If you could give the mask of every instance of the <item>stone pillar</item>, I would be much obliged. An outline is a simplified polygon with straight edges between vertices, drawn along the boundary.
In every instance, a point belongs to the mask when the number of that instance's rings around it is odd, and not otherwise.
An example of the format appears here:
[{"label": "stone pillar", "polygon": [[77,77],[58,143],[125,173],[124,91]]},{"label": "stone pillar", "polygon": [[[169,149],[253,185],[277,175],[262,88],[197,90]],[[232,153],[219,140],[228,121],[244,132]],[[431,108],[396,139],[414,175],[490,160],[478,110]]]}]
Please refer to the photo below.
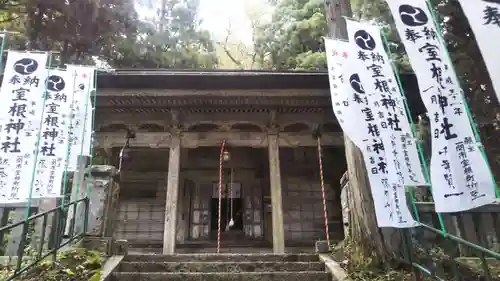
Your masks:
[{"label": "stone pillar", "polygon": [[270,177],[271,200],[272,206],[272,220],[273,252],[276,254],[281,254],[285,252],[284,237],[284,226],[282,202],[281,173],[280,175],[279,143],[278,136],[277,134],[270,134],[268,138]]},{"label": "stone pillar", "polygon": [[117,175],[117,170],[114,166],[102,165],[93,165],[90,170],[91,176],[91,180],[86,184],[91,184],[90,202],[89,207],[88,233],[92,236],[102,236],[105,234],[106,226],[106,221],[114,219],[112,215],[113,211],[110,208],[108,199],[111,195],[114,187],[115,186],[113,177]]},{"label": "stone pillar", "polygon": [[177,134],[173,134],[171,141],[169,155],[169,164],[167,178],[167,191],[166,195],[165,218],[164,230],[163,249],[163,254],[175,254],[177,215],[177,208],[179,189],[180,154],[181,145],[180,144],[180,136]]},{"label": "stone pillar", "polygon": [[[7,233],[8,241],[5,247],[5,251],[4,255],[10,257],[17,256],[23,230],[23,224],[18,226],[11,229],[9,235]],[[13,212],[11,219],[13,224],[22,221],[26,218],[26,208],[17,207]]]},{"label": "stone pillar", "polygon": [[[77,170],[69,175],[72,179],[71,195],[70,202],[73,202],[77,200],[85,197],[87,192],[87,187],[85,181],[86,165],[88,161],[89,156],[79,156],[77,163]],[[82,212],[83,208],[83,203],[78,203],[75,208],[75,205],[69,206],[65,229],[65,236],[69,237],[73,235],[78,234],[83,230],[83,222],[77,222],[76,218],[78,217],[78,211]],[[75,223],[79,223],[78,227]],[[75,212],[75,219],[73,217]]]}]

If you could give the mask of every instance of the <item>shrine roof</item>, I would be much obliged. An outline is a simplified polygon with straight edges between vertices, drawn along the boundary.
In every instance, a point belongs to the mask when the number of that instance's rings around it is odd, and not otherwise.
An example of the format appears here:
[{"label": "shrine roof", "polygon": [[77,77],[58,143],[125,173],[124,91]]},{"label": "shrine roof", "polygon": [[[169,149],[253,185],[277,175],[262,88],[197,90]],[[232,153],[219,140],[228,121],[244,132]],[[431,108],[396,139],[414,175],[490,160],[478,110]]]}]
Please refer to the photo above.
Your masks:
[{"label": "shrine roof", "polygon": [[[98,72],[98,88],[133,89],[247,89],[329,89],[329,84],[327,72],[293,71],[274,71],[252,70],[179,70],[157,69],[118,69],[112,72]],[[402,75],[403,84],[413,84],[415,79],[413,75]]]},{"label": "shrine roof", "polygon": [[[242,90],[251,89],[255,90],[278,89],[315,89],[326,90],[324,95],[328,95],[329,81],[327,72],[295,71],[274,71],[252,70],[180,70],[158,69],[118,69],[112,72],[98,72],[97,89],[140,89],[144,90],[149,89],[209,90],[226,90],[230,89],[237,90]],[[417,80],[414,74],[402,74],[400,78],[409,104],[413,115],[425,112],[425,108],[420,97]]]}]

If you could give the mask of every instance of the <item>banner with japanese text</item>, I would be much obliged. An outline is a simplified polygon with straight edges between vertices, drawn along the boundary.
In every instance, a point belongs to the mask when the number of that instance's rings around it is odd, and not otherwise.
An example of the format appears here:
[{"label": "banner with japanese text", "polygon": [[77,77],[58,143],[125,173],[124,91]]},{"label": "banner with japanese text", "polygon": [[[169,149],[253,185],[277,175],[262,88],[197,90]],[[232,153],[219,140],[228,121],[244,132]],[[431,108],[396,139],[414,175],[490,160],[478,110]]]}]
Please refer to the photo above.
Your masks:
[{"label": "banner with japanese text", "polygon": [[356,56],[353,56],[352,47],[349,47],[348,57],[345,62],[342,71],[344,79],[344,90],[348,100],[350,109],[353,111],[352,115],[359,116],[355,122],[349,122],[348,125],[357,129],[359,137],[362,139],[359,147],[363,154],[364,161],[367,171],[376,213],[377,223],[379,227],[393,227],[400,228],[413,227],[417,225],[405,203],[400,204],[399,198],[405,198],[404,187],[389,179],[389,172],[396,169],[392,164],[387,161],[381,138],[379,136],[370,134],[368,128],[377,124],[375,119],[358,118],[365,116],[365,112],[370,109],[370,104],[359,73],[360,69],[355,66]]},{"label": "banner with japanese text", "polygon": [[364,123],[363,119],[359,118],[359,112],[355,113],[352,101],[348,98],[350,97],[351,87],[344,83],[345,76],[344,75],[344,68],[348,60],[349,43],[342,41],[325,38],[325,45],[328,68],[331,98],[333,111],[343,131],[359,148],[363,146],[363,141],[365,137],[362,130],[358,129]]},{"label": "banner with japanese text", "polygon": [[346,20],[348,33],[352,50],[355,55],[352,64],[358,69],[358,74],[363,84],[368,104],[363,112],[363,116],[366,121],[375,121],[372,125],[366,128],[367,132],[374,137],[380,137],[382,143],[373,143],[373,147],[386,152],[387,160],[395,165],[396,169],[393,173],[398,175],[401,185],[412,185],[425,184],[425,179],[418,153],[416,141],[413,136],[408,117],[406,113],[404,103],[391,63],[386,53],[380,34],[380,28],[370,24]]},{"label": "banner with japanese text", "polygon": [[38,154],[35,175],[35,181],[32,198],[42,198],[59,197],[63,195],[62,191],[63,178],[66,168],[65,164],[69,154],[69,137],[70,129],[75,121],[73,117],[71,107],[74,97],[72,91],[75,79],[75,74],[64,70],[49,70],[45,95],[45,107],[43,111],[43,120],[40,133],[40,143],[38,146]]},{"label": "banner with japanese text", "polygon": [[500,37],[500,1],[484,1],[458,0],[468,20],[473,31],[474,35],[491,78],[494,90],[496,94],[498,103],[500,104],[500,54],[499,49],[500,45],[498,41]]},{"label": "banner with japanese text", "polygon": [[75,121],[70,133],[71,135],[70,139],[71,143],[68,170],[75,171],[77,168],[78,159],[80,155],[85,156],[89,156],[91,152],[92,130],[93,113],[92,106],[92,96],[95,89],[94,82],[96,68],[92,67],[75,65],[67,65],[67,71],[76,72],[76,77],[74,87],[74,93],[75,97],[73,107],[73,113],[75,116]]},{"label": "banner with japanese text", "polygon": [[436,30],[431,13],[425,0],[386,0],[394,17],[397,29],[408,55],[411,64],[417,77],[421,96],[431,121],[432,139],[431,177],[432,189],[436,212],[458,212],[467,210],[492,203],[495,199],[494,183],[487,163],[480,150],[481,145],[476,139],[468,117],[462,89],[458,80],[451,61],[447,54],[445,45]]},{"label": "banner with japanese text", "polygon": [[48,57],[48,53],[34,53],[10,51],[6,62],[0,95],[0,203],[14,203],[25,202],[29,197],[33,181],[38,135],[40,131],[43,107],[43,96],[47,74],[46,65]]}]

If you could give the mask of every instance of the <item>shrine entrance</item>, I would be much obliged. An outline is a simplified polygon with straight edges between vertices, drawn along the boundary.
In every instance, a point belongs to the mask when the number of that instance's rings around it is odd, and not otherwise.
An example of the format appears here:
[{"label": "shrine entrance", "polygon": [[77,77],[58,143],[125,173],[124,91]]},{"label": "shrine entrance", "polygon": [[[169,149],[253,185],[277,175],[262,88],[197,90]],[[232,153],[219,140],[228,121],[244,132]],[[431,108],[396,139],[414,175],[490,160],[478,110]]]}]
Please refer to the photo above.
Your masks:
[{"label": "shrine entrance", "polygon": [[[241,198],[235,198],[231,199],[225,198],[221,200],[221,237],[225,238],[224,241],[235,241],[244,238],[243,223],[243,203]],[[211,203],[211,219],[210,236],[211,240],[216,240],[218,232],[218,215],[219,217],[218,208],[219,202],[218,198],[212,198]]]}]

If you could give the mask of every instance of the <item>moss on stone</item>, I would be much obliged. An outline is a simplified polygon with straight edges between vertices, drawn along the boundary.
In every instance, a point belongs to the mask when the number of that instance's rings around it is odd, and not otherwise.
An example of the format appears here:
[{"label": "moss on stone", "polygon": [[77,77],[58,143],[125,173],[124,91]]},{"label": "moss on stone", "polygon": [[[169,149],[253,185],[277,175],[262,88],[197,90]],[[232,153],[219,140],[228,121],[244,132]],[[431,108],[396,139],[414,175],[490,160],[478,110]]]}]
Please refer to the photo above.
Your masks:
[{"label": "moss on stone", "polygon": [[[90,280],[94,281],[95,275],[99,275],[98,281],[100,277],[99,273],[102,269],[104,261],[104,255],[100,252],[79,248],[57,253],[57,259],[54,263],[51,256],[40,262],[26,273],[20,276],[15,280],[26,281],[37,281],[41,280],[48,281],[86,281]],[[14,273],[13,268],[5,268],[2,275],[0,271],[0,279],[4,280]]]}]

